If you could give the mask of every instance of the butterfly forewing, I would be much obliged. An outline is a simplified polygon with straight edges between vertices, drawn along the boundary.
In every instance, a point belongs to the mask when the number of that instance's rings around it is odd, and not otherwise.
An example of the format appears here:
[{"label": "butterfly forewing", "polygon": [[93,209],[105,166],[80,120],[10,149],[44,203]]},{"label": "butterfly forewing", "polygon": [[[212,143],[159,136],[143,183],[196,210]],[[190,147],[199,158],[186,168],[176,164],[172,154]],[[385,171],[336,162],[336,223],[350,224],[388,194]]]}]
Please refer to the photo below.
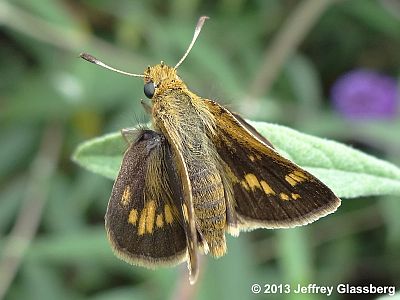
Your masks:
[{"label": "butterfly forewing", "polygon": [[217,124],[217,133],[214,137],[214,143],[217,151],[224,162],[226,172],[233,186],[234,196],[234,206],[242,229],[267,228],[286,228],[310,223],[334,211],[340,205],[340,201],[328,187],[312,175],[280,155],[271,147],[268,141],[254,134],[255,129],[241,118],[236,117],[223,107],[212,101],[206,100],[209,110],[220,120]]},{"label": "butterfly forewing", "polygon": [[163,136],[153,131],[147,130],[142,130],[133,133],[137,136],[125,153],[120,171],[113,187],[105,218],[108,237],[117,255],[129,263],[150,267],[155,267],[159,265],[171,265],[179,263],[185,260],[187,255],[187,243],[181,207],[182,197],[181,189],[178,184],[176,172],[174,172],[172,157],[167,142]]}]

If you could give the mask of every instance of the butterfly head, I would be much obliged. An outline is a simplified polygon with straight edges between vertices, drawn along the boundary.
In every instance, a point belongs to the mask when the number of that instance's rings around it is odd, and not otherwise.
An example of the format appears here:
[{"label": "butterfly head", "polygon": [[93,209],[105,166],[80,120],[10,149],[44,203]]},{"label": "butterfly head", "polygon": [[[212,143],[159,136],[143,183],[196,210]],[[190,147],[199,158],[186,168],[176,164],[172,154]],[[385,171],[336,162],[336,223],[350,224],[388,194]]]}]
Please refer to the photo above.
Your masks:
[{"label": "butterfly head", "polygon": [[144,72],[144,93],[148,99],[152,99],[164,93],[166,90],[185,87],[184,83],[177,74],[176,68],[167,65],[162,62],[154,66],[149,66]]}]

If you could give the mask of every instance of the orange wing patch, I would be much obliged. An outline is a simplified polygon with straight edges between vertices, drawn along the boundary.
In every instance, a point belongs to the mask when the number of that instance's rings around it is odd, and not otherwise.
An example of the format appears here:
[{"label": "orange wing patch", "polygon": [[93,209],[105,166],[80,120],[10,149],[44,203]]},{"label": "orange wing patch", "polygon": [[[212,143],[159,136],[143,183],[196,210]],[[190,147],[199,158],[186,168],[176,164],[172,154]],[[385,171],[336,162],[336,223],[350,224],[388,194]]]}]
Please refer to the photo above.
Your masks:
[{"label": "orange wing patch", "polygon": [[260,183],[262,187],[264,192],[265,192],[265,194],[269,195],[273,195],[277,194],[275,192],[266,181],[262,180],[261,179]]},{"label": "orange wing patch", "polygon": [[285,180],[293,187],[299,183],[304,181],[307,180],[308,177],[303,173],[301,171],[295,170],[295,171],[285,176]]},{"label": "orange wing patch", "polygon": [[173,217],[171,207],[167,204],[164,206],[165,220],[167,224],[171,224],[173,221]]},{"label": "orange wing patch", "polygon": [[138,211],[136,209],[132,209],[129,214],[128,219],[128,223],[132,224],[132,225],[136,226],[136,223],[138,219]]},{"label": "orange wing patch", "polygon": [[127,185],[124,190],[123,193],[122,198],[121,196],[121,201],[120,201],[123,206],[127,206],[129,203],[131,199],[131,194],[130,187],[131,186]]},{"label": "orange wing patch", "polygon": [[136,208],[131,210],[128,217],[128,223],[138,227],[138,235],[140,236],[146,234],[144,233],[152,234],[155,227],[158,228],[162,228],[165,224],[172,224],[174,221],[173,211],[175,211],[177,207],[172,207],[168,204],[164,205],[163,212],[156,214],[157,204],[156,206],[156,201],[152,200],[147,202],[144,208],[139,213]]},{"label": "orange wing patch", "polygon": [[290,200],[289,199],[289,196],[288,195],[284,193],[280,193],[279,196],[281,199],[281,200],[286,201]]}]

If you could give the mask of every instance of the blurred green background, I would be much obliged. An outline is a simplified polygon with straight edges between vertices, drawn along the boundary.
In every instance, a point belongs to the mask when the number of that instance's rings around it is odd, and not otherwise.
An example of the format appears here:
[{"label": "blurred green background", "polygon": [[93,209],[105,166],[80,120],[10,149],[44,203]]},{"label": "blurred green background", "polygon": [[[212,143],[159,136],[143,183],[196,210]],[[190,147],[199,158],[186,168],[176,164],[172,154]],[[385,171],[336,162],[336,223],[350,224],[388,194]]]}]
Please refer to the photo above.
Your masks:
[{"label": "blurred green background", "polygon": [[[331,89],[339,77],[351,70],[366,69],[398,79],[400,62],[400,0],[299,1],[290,0],[248,1],[242,0],[174,1],[152,0],[146,1],[0,0],[0,296],[9,299],[261,299],[321,299],[322,295],[271,294],[252,295],[250,284],[282,283],[332,285],[347,283],[355,285],[400,285],[400,198],[393,196],[345,199],[338,212],[308,226],[289,230],[259,230],[228,239],[228,255],[218,260],[204,258],[197,286],[189,287],[186,265],[153,271],[129,265],[115,258],[106,239],[103,218],[112,185],[111,181],[83,170],[70,161],[71,154],[79,143],[93,137],[149,121],[138,101],[144,97],[142,80],[123,76],[97,68],[77,58],[81,51],[86,51],[112,65],[131,72],[142,73],[145,67],[162,61],[173,66],[183,54],[191,39],[196,21],[201,14],[210,16],[193,50],[178,71],[191,90],[204,97],[214,99],[241,113],[247,118],[283,124],[307,133],[340,141],[400,165],[400,120],[397,108],[389,115],[359,118],[335,109]],[[353,295],[340,295],[334,292],[330,299],[355,299]],[[374,299],[379,295],[357,295],[365,299]]]}]

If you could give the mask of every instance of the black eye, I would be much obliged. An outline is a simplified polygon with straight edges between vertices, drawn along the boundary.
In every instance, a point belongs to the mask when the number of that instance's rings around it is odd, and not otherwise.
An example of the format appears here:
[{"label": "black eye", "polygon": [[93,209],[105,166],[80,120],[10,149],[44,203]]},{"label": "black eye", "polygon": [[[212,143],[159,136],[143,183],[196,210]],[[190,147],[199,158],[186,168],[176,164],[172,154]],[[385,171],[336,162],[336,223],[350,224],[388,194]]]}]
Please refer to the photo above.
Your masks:
[{"label": "black eye", "polygon": [[147,82],[144,86],[144,93],[149,99],[153,99],[152,98],[155,92],[155,86],[153,82],[151,81]]}]

